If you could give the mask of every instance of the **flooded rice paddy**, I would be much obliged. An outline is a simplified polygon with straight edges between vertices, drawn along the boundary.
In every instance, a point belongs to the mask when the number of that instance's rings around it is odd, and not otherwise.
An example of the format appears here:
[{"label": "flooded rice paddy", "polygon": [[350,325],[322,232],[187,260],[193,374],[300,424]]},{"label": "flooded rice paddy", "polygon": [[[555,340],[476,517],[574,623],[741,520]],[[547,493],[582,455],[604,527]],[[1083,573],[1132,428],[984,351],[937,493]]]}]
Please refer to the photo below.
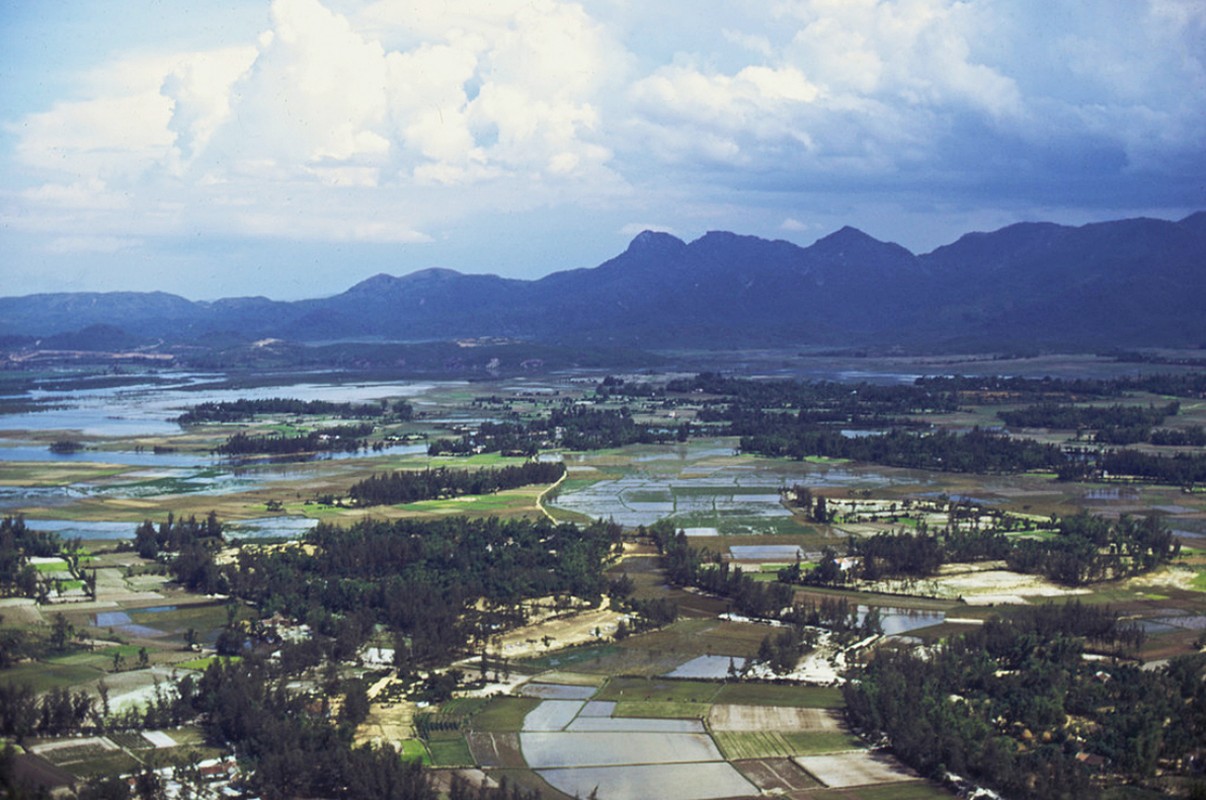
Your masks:
[{"label": "flooded rice paddy", "polygon": [[[883,472],[828,464],[776,461],[738,454],[728,440],[701,440],[682,444],[631,448],[628,457],[618,464],[614,454],[574,454],[566,457],[567,468],[576,480],[573,486],[563,489],[549,502],[552,507],[599,519],[609,519],[626,526],[648,525],[662,518],[672,519],[691,535],[768,534],[802,532],[790,511],[782,505],[780,491],[797,483],[816,488],[878,488],[899,483],[917,483],[915,476],[893,477]],[[596,477],[592,483],[579,485]]]}]

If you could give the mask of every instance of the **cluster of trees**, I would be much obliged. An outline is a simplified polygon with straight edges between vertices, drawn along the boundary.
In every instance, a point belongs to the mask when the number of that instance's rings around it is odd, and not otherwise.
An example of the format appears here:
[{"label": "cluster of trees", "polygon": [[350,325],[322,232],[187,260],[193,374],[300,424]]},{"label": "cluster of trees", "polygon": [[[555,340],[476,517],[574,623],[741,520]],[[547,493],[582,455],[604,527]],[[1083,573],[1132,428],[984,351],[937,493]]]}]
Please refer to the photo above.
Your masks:
[{"label": "cluster of trees", "polygon": [[204,520],[198,521],[195,516],[177,519],[171,512],[167,519],[157,525],[150,520],[145,520],[136,528],[133,547],[142,558],[157,559],[163,554],[170,557],[169,569],[176,581],[193,591],[209,594],[223,592],[226,587],[225,577],[215,563],[214,556],[224,542],[222,525],[212,510]]},{"label": "cluster of trees", "polygon": [[349,490],[349,497],[360,506],[389,505],[460,496],[488,494],[532,484],[554,483],[565,475],[565,466],[559,462],[528,462],[521,465],[513,465],[495,469],[463,470],[440,468],[417,471],[398,471],[376,475],[353,484]]},{"label": "cluster of trees", "polygon": [[273,455],[325,452],[352,452],[366,447],[366,437],[372,434],[375,427],[367,422],[355,425],[341,425],[316,430],[297,436],[275,435],[253,435],[240,432],[233,435],[216,448],[217,452],[226,455],[268,454]]},{"label": "cluster of trees", "polygon": [[627,406],[616,410],[591,408],[586,406],[572,406],[565,408],[556,408],[551,411],[547,424],[560,432],[559,441],[561,446],[575,450],[592,450],[618,447],[638,443],[645,444],[684,441],[689,437],[689,427],[685,425],[671,427],[637,424]]},{"label": "cluster of trees", "polygon": [[466,455],[482,452],[500,452],[506,454],[515,454],[530,457],[535,456],[547,435],[546,431],[525,426],[519,423],[503,423],[484,421],[475,432],[467,433],[456,439],[438,439],[428,444],[428,455]]},{"label": "cluster of trees", "polygon": [[77,733],[95,718],[92,696],[82,690],[73,691],[66,688],[54,688],[39,696],[27,685],[0,681],[0,735],[20,739],[33,736],[53,736]]},{"label": "cluster of trees", "polygon": [[833,429],[819,429],[810,425],[801,425],[781,416],[767,418],[771,423],[765,431],[742,435],[740,447],[746,452],[800,459],[812,456],[848,459],[901,467],[942,471],[985,473],[1001,473],[1061,467],[1067,459],[1059,447],[1023,439],[1015,439],[1003,434],[977,428],[963,434],[941,431],[919,434],[901,430],[892,430],[876,436],[848,437]]},{"label": "cluster of trees", "polygon": [[1206,724],[1206,656],[1192,655],[1175,659],[1162,669],[1149,671],[1127,662],[1086,661],[1082,656],[1088,646],[1118,649],[1137,640],[1110,610],[1076,603],[1017,608],[1009,618],[994,617],[979,629],[953,638],[923,655],[909,650],[881,649],[861,673],[843,687],[849,717],[858,729],[885,737],[898,757],[927,777],[942,779],[948,770],[992,786],[1011,798],[1096,798],[1102,791],[1076,756],[1084,754],[1106,757],[1109,771],[1131,780],[1152,776],[1160,759],[1176,759],[1203,746]]},{"label": "cluster of trees", "polygon": [[[434,800],[437,796],[417,763],[404,762],[391,746],[352,746],[353,724],[329,720],[329,708],[317,697],[288,689],[289,675],[255,654],[241,660],[215,660],[198,681],[189,703],[201,715],[210,740],[233,747],[253,765],[248,788],[267,799],[310,796],[354,799],[383,798],[390,800]],[[355,693],[355,687],[342,686],[338,681],[323,687],[325,695]]]},{"label": "cluster of trees", "polygon": [[1206,429],[1199,425],[1180,429],[1156,429],[1152,430],[1147,440],[1151,444],[1159,446],[1181,446],[1206,447]]},{"label": "cluster of trees", "polygon": [[1063,584],[1073,586],[1140,574],[1172,560],[1180,553],[1181,543],[1163,521],[1153,514],[1137,518],[1125,515],[1114,521],[1090,515],[1083,511],[1076,515],[1061,517],[1056,526],[1057,536],[1041,539],[1015,539],[1005,557],[1011,569],[1022,572],[1043,574],[1050,579]]},{"label": "cluster of trees", "polygon": [[1178,557],[1181,544],[1169,528],[1156,514],[1137,518],[1125,515],[1114,521],[1083,512],[1053,519],[1054,535],[1041,538],[1009,537],[1000,529],[963,529],[952,526],[932,533],[923,525],[917,531],[901,530],[848,540],[846,555],[852,557],[848,569],[841,569],[835,550],[826,547],[816,568],[804,571],[798,562],[778,572],[780,581],[816,585],[837,585],[856,579],[872,581],[888,578],[926,578],[936,575],[943,564],[1004,559],[1013,571],[1042,575],[1063,585],[1076,586],[1145,573]]},{"label": "cluster of trees", "polygon": [[998,415],[1007,425],[1034,428],[1049,428],[1079,431],[1094,430],[1097,442],[1122,445],[1148,441],[1155,426],[1162,424],[1167,417],[1177,415],[1181,403],[1174,401],[1160,407],[1113,404],[1107,407],[1074,405],[1048,402],[1013,410],[999,411]]},{"label": "cluster of trees", "polygon": [[342,651],[354,651],[380,624],[394,635],[399,668],[440,664],[501,628],[523,622],[521,600],[538,597],[569,594],[598,603],[607,587],[602,568],[620,541],[620,526],[598,521],[582,528],[540,520],[472,519],[453,517],[435,521],[400,520],[389,522],[367,519],[347,529],[321,525],[306,535],[302,547],[281,548],[270,551],[245,549],[227,573],[231,593],[253,604],[264,617],[279,611],[310,625],[317,633],[335,638]]},{"label": "cluster of trees", "polygon": [[0,597],[9,596],[34,597],[38,595],[39,583],[39,573],[29,562],[30,557],[52,557],[60,554],[62,543],[57,534],[32,530],[28,528],[23,517],[19,515],[0,518]]},{"label": "cluster of trees", "polygon": [[499,452],[530,456],[535,455],[543,445],[550,444],[576,450],[592,450],[618,447],[638,443],[661,443],[686,440],[690,434],[690,425],[661,426],[636,423],[628,408],[602,409],[578,405],[551,409],[547,417],[524,424],[483,422],[476,432],[463,434],[459,439],[440,439],[429,443],[428,452],[432,455],[456,455],[485,452]]},{"label": "cluster of trees", "polygon": [[1099,453],[1079,453],[1076,458],[1069,459],[1057,470],[1061,480],[1091,480],[1106,477],[1116,478],[1127,477],[1161,483],[1189,487],[1206,482],[1206,454],[1190,453],[1180,453],[1170,456],[1164,456],[1146,453],[1131,449],[1112,449]]},{"label": "cluster of trees", "polygon": [[916,379],[913,385],[941,392],[955,392],[965,395],[1027,396],[1066,400],[1084,397],[1112,397],[1120,395],[1125,388],[1138,388],[1124,385],[1118,381],[1107,381],[1084,378],[1059,378],[1048,376],[1036,378],[1021,376],[975,376],[953,375],[949,376],[924,376]]},{"label": "cluster of trees", "polygon": [[751,616],[767,618],[777,618],[792,605],[793,592],[790,587],[779,583],[758,581],[719,557],[691,547],[685,532],[677,529],[669,521],[660,521],[644,531],[652,537],[660,552],[669,584],[677,586],[693,586],[729,599],[736,611]]},{"label": "cluster of trees", "polygon": [[401,421],[410,420],[413,415],[413,406],[404,400],[384,401],[374,404],[323,401],[317,400],[308,401],[279,397],[263,399],[240,399],[222,402],[205,402],[192,407],[175,420],[182,426],[210,422],[238,422],[250,420],[261,414],[286,414],[296,416],[317,415],[346,418],[376,418],[389,417]]},{"label": "cluster of trees", "polygon": [[[988,473],[1051,470],[1066,480],[1098,479],[1108,473],[1188,486],[1206,481],[1206,456],[1184,453],[1168,458],[1122,449],[1104,451],[1061,447],[1008,436],[998,431],[975,429],[966,433],[918,431],[923,425],[914,415],[954,411],[960,402],[1000,402],[1003,397],[1024,397],[1032,401],[1027,408],[999,412],[1007,425],[1093,430],[1100,443],[1118,445],[1143,442],[1171,446],[1205,446],[1206,438],[1200,427],[1181,430],[1157,428],[1167,417],[1179,413],[1179,401],[1148,407],[1135,405],[1085,406],[1079,400],[1118,397],[1131,390],[1195,397],[1206,393],[1206,379],[1199,375],[1160,375],[1110,380],[944,376],[920,378],[910,385],[884,386],[822,382],[760,381],[703,373],[692,378],[669,381],[666,392],[693,394],[703,406],[697,417],[703,422],[725,422],[728,434],[740,436],[743,451],[799,459],[812,456],[848,459],[901,467],[942,471]],[[842,429],[852,427],[873,429],[879,435],[845,436]]]},{"label": "cluster of trees", "polygon": [[851,384],[827,381],[805,382],[790,380],[766,381],[726,377],[715,373],[700,373],[692,378],[672,380],[665,386],[668,392],[705,395],[705,403],[731,408],[795,410],[829,408],[840,408],[865,414],[896,415],[953,411],[957,409],[957,397],[951,389],[919,383],[910,385],[882,385],[866,383]]}]

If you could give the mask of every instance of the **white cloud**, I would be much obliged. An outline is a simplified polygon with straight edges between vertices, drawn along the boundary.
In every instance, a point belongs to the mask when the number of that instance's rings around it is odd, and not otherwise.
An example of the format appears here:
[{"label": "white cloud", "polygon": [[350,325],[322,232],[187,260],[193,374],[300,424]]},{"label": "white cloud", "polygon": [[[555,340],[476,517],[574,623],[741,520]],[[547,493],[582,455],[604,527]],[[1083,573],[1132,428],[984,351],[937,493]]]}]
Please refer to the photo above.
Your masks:
[{"label": "white cloud", "polygon": [[892,203],[879,193],[905,191],[904,205],[949,190],[933,207],[962,214],[969,194],[1013,193],[1027,208],[1054,202],[1041,194],[1076,184],[1113,186],[1124,197],[1126,175],[1157,175],[1185,183],[1206,150],[1206,6],[1196,0],[1109,0],[1053,5],[1043,0],[782,0],[771,3],[702,1],[669,37],[657,36],[678,13],[625,0],[274,0],[258,40],[253,32],[209,50],[165,51],[162,45],[105,56],[34,112],[7,114],[9,172],[20,176],[5,192],[4,224],[57,241],[50,249],[67,253],[75,240],[100,244],[198,233],[343,242],[420,242],[475,230],[474,219],[570,208],[584,226],[605,218],[608,231],[635,217],[661,219],[660,229],[757,225],[760,230],[801,232],[799,219],[824,219],[826,198],[843,192],[850,208]]}]

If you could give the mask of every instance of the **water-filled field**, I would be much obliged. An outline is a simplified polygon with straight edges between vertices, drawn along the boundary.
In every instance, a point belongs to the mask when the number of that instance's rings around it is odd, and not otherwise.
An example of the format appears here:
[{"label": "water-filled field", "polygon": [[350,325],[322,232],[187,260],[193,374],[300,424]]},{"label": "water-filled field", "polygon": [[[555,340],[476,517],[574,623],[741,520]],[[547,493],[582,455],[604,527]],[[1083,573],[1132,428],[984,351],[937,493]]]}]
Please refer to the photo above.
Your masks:
[{"label": "water-filled field", "polygon": [[893,476],[884,471],[850,468],[836,464],[793,463],[741,455],[734,450],[735,440],[707,439],[680,444],[636,446],[621,450],[565,456],[572,480],[549,503],[554,508],[594,518],[612,519],[627,526],[648,525],[662,518],[671,518],[691,535],[772,534],[802,533],[804,528],[781,502],[780,490],[798,483],[812,487],[857,488],[878,488],[899,483],[916,483],[916,476]]},{"label": "water-filled field", "polygon": [[539,774],[555,788],[570,796],[585,797],[597,788],[597,796],[609,800],[647,800],[652,797],[661,800],[711,800],[759,794],[756,787],[748,781],[729,763],[713,763],[673,764],[540,770]]}]

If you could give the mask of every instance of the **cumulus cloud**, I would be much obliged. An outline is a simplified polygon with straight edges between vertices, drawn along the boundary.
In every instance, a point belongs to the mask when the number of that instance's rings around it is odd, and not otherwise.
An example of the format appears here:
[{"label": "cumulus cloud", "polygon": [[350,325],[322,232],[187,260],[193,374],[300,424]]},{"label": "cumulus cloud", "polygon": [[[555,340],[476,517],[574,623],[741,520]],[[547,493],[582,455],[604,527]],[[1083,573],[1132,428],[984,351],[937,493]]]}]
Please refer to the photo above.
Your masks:
[{"label": "cumulus cloud", "polygon": [[922,198],[953,215],[977,203],[1047,208],[1058,202],[1100,203],[1132,195],[1138,174],[1149,188],[1176,185],[1184,198],[1206,148],[1206,6],[1196,0],[1106,0],[1093,4],[1051,4],[1042,0],[776,0],[769,3],[703,2],[659,51],[659,29],[688,12],[607,0],[273,0],[260,33],[207,48],[158,46],[108,56],[39,108],[8,116],[11,165],[25,181],[7,192],[2,222],[24,231],[58,232],[57,252],[73,252],[71,241],[116,242],[198,233],[343,242],[441,242],[479,217],[572,208],[585,226],[607,213],[606,229],[628,235],[630,218],[661,219],[657,230],[756,223],[764,231],[804,232],[799,219],[820,219],[822,198],[842,195],[842,208],[884,208],[892,191],[903,206]]}]

